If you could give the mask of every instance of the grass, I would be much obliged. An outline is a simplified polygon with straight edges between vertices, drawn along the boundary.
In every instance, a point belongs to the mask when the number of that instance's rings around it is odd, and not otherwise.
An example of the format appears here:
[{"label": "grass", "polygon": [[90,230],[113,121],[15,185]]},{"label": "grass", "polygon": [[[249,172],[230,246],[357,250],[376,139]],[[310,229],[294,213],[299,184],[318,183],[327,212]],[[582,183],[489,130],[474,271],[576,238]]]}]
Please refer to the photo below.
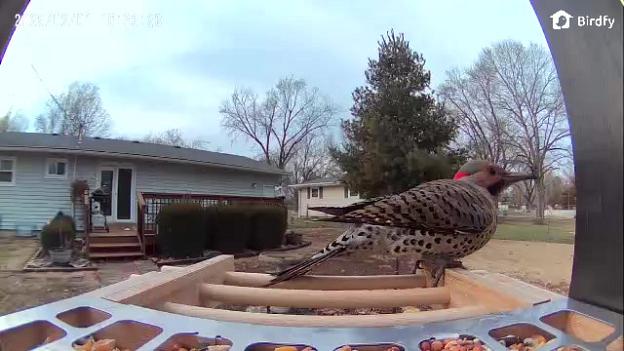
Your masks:
[{"label": "grass", "polygon": [[532,217],[507,217],[500,220],[496,232],[493,238],[501,240],[531,241],[536,242],[546,242],[574,244],[574,219],[562,218],[546,218],[546,224],[542,225],[535,224]]},{"label": "grass", "polygon": [[289,219],[289,223],[288,225],[289,229],[295,229],[318,228],[344,228],[347,224],[341,223],[324,221],[316,219],[308,218],[298,218],[292,215]]},{"label": "grass", "polygon": [[[546,218],[546,225],[541,225],[535,224],[533,217],[508,216],[499,221],[497,231],[493,238],[501,240],[529,241],[536,242],[546,242],[572,244],[574,243],[574,219],[568,218]],[[299,218],[291,216],[289,220],[289,229],[326,228],[344,228],[345,224],[333,222],[322,221],[313,219]]]}]

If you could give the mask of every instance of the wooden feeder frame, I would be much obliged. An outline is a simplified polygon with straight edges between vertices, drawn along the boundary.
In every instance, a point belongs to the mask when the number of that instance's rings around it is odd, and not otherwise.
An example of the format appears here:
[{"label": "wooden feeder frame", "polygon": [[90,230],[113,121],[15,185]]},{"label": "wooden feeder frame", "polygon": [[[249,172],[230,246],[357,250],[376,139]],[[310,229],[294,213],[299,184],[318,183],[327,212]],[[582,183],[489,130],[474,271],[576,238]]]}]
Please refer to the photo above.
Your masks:
[{"label": "wooden feeder frame", "polygon": [[[143,282],[103,296],[118,303],[131,304],[183,315],[215,320],[281,326],[324,327],[381,327],[451,320],[530,307],[562,296],[499,274],[472,272],[460,269],[447,271],[443,287],[427,288],[423,275],[330,276],[305,276],[270,287],[265,287],[272,277],[267,274],[235,272],[233,256],[222,255],[187,267],[162,266],[161,271],[168,273],[151,272],[140,276]],[[408,313],[365,315],[305,315],[254,313],[215,308],[221,304],[310,308],[380,308],[431,305],[432,310]]]}]

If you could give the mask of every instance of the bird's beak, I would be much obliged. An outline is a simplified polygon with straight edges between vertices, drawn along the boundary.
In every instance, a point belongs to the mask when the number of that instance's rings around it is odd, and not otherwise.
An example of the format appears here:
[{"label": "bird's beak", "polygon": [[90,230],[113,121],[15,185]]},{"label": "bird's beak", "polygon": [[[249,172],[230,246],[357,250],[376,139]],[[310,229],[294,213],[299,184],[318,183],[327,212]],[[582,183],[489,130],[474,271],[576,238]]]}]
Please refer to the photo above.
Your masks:
[{"label": "bird's beak", "polygon": [[532,174],[509,173],[508,173],[502,177],[506,184],[509,185],[519,181],[527,180],[531,179],[535,179],[539,178],[536,175]]}]

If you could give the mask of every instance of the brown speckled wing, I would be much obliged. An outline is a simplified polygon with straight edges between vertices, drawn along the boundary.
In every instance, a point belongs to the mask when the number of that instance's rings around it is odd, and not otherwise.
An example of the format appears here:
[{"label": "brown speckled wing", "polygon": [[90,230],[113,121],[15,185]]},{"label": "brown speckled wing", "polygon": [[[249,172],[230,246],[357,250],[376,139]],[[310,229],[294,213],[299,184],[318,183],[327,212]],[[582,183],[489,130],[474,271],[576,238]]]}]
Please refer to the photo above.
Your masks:
[{"label": "brown speckled wing", "polygon": [[309,210],[317,211],[336,216],[339,216],[359,209],[363,208],[368,205],[372,204],[388,197],[389,196],[383,197],[378,197],[357,202],[346,206],[340,207],[316,206],[312,207],[308,207]]},{"label": "brown speckled wing", "polygon": [[459,234],[481,233],[494,224],[496,214],[495,201],[485,190],[468,182],[449,180],[439,180],[425,183],[402,193],[388,197],[359,209],[334,217],[331,221],[355,223],[364,223],[395,227],[404,227],[434,231],[438,233]]}]

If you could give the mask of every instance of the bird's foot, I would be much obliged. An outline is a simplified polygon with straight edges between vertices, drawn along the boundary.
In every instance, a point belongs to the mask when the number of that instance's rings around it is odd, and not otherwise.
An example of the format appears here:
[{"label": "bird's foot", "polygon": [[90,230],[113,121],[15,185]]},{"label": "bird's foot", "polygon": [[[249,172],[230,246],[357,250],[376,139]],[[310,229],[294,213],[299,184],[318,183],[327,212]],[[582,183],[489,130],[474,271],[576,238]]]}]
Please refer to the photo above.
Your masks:
[{"label": "bird's foot", "polygon": [[466,269],[466,268],[460,260],[454,260],[452,261],[448,261],[450,262],[446,263],[446,268],[459,268]]}]

